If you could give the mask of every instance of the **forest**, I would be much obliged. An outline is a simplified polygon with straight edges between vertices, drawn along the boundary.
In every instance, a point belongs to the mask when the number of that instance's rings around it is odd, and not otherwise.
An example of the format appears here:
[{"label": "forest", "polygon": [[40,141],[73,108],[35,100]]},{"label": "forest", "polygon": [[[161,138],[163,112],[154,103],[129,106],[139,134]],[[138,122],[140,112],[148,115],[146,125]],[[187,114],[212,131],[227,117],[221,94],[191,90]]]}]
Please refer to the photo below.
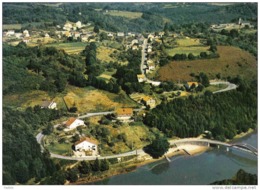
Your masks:
[{"label": "forest", "polygon": [[[236,20],[240,17],[244,20],[248,20],[256,22],[257,12],[257,7],[255,3],[249,3],[245,4],[241,3],[236,3],[225,6],[218,6],[207,3],[127,3],[62,3],[56,6],[49,6],[52,4],[44,3],[37,4],[33,3],[26,3],[22,4],[12,3],[3,3],[3,24],[26,24],[32,26],[39,22],[39,27],[44,27],[48,25],[56,26],[58,24],[63,25],[66,20],[74,22],[79,20],[84,23],[93,23],[102,29],[115,32],[119,31],[146,32],[162,30],[166,21],[172,24],[188,24],[202,22],[210,24],[219,23],[224,23]],[[139,18],[133,19],[117,16],[113,16],[106,14],[102,14],[107,10],[116,10],[138,12],[143,12],[142,16]],[[202,17],[204,21],[200,21]]]},{"label": "forest", "polygon": [[212,93],[207,90],[203,96],[192,96],[192,95],[185,99],[175,99],[170,102],[164,102],[148,113],[144,119],[144,123],[151,127],[155,127],[162,131],[166,136],[171,137],[176,136],[181,138],[190,137],[196,137],[206,131],[210,131],[212,135],[212,138],[222,141],[226,139],[232,139],[237,134],[248,131],[249,128],[255,129],[257,124],[257,89],[256,80],[248,84],[244,81],[236,79],[232,81],[240,84],[237,91],[232,91],[213,95]]}]

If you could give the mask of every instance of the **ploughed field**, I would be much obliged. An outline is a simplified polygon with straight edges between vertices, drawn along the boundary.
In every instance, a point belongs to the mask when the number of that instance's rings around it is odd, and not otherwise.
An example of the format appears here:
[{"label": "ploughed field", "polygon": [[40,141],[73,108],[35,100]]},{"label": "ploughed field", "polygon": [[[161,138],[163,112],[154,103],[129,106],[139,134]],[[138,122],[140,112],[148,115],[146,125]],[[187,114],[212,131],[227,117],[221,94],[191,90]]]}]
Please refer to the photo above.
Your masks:
[{"label": "ploughed field", "polygon": [[257,74],[257,62],[255,57],[248,52],[236,47],[228,46],[218,46],[217,51],[220,56],[219,58],[209,59],[203,59],[188,61],[190,60],[184,61],[173,61],[159,69],[158,74],[158,79],[164,81],[175,81],[175,82],[179,81],[181,82],[194,80],[195,79],[191,76],[191,72],[197,75],[201,72],[206,73],[210,79],[214,79],[219,72],[222,78],[230,77],[234,77],[238,75],[245,79],[249,79],[250,80],[255,78]]}]

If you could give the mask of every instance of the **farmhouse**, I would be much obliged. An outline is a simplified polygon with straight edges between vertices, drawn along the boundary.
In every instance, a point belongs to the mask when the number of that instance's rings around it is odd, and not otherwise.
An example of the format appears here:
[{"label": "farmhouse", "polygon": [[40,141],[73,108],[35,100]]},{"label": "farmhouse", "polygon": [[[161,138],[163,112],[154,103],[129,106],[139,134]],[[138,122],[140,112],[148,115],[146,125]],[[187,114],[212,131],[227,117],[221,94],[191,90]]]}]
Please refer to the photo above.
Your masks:
[{"label": "farmhouse", "polygon": [[141,74],[139,75],[137,75],[138,82],[141,83],[139,82],[144,82],[146,80],[145,75]]},{"label": "farmhouse", "polygon": [[87,137],[85,137],[78,141],[74,144],[76,152],[77,151],[79,150],[90,151],[88,150],[93,151],[93,150],[95,151],[97,150],[98,142],[95,140],[91,139]]},{"label": "farmhouse", "polygon": [[57,103],[53,101],[43,101],[42,106],[41,104],[41,108],[55,109],[57,108]]},{"label": "farmhouse", "polygon": [[152,60],[148,60],[147,62],[148,70],[151,71],[149,70],[154,70],[155,69],[155,65],[153,61]]},{"label": "farmhouse", "polygon": [[25,39],[24,37],[22,41],[27,44],[28,42],[29,44],[30,38],[29,37],[25,37]]},{"label": "farmhouse", "polygon": [[10,36],[15,35],[15,31],[13,30],[8,30],[6,34],[6,36]]},{"label": "farmhouse", "polygon": [[119,37],[124,37],[124,33],[122,32],[118,32],[117,35]]},{"label": "farmhouse", "polygon": [[82,23],[79,21],[75,23],[75,24],[77,28],[81,28],[82,27]]},{"label": "farmhouse", "polygon": [[187,82],[184,86],[188,89],[190,89],[192,85],[195,85],[193,86],[198,87],[198,82]]},{"label": "farmhouse", "polygon": [[131,108],[118,108],[116,111],[116,115],[118,120],[129,120],[133,115],[133,109]]},{"label": "farmhouse", "polygon": [[24,37],[29,37],[30,35],[29,36],[29,31],[28,30],[24,30],[23,33]]},{"label": "farmhouse", "polygon": [[153,108],[157,105],[154,103],[156,103],[155,99],[151,98],[153,97],[146,96],[142,98],[142,100],[146,106],[150,106],[148,107]]},{"label": "farmhouse", "polygon": [[79,126],[83,126],[84,125],[84,121],[81,120],[76,118],[71,117],[67,122],[66,120],[65,127],[66,125],[66,130],[71,130],[77,128]]}]

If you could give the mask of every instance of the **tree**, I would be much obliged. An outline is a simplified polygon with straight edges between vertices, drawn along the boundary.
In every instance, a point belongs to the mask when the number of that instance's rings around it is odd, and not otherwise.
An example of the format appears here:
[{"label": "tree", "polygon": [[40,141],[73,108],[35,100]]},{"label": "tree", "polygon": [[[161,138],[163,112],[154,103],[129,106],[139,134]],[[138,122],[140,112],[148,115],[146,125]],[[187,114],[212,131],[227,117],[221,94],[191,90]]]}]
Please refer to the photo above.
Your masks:
[{"label": "tree", "polygon": [[201,83],[204,87],[208,87],[210,84],[208,77],[205,73],[201,72],[199,75],[199,82],[201,82]]},{"label": "tree", "polygon": [[95,33],[99,33],[99,29],[98,25],[95,25],[93,30]]},{"label": "tree", "polygon": [[28,181],[26,180],[29,180],[30,176],[29,178],[29,172],[28,167],[23,160],[22,160],[18,161],[18,162],[14,164],[14,169],[15,173],[16,181],[20,183],[24,183]]},{"label": "tree", "polygon": [[152,143],[144,148],[144,151],[154,158],[158,158],[165,154],[168,150],[170,146],[170,145],[166,138],[165,137],[161,137],[158,135],[156,135],[156,139],[152,141]]},{"label": "tree", "polygon": [[90,162],[85,161],[81,161],[81,162],[78,168],[81,173],[84,174],[89,174],[91,171],[91,167],[89,163]]},{"label": "tree", "polygon": [[109,161],[108,163],[107,159],[103,159],[102,161],[101,159],[100,170],[100,171],[104,171],[109,170]]},{"label": "tree", "polygon": [[93,166],[91,166],[93,171],[100,171],[100,161],[97,157],[96,159],[92,165]]},{"label": "tree", "polygon": [[190,60],[194,60],[195,58],[195,56],[191,53],[188,54],[188,59]]},{"label": "tree", "polygon": [[77,171],[76,169],[71,169],[67,171],[67,178],[70,182],[74,182],[77,181],[78,178]]}]

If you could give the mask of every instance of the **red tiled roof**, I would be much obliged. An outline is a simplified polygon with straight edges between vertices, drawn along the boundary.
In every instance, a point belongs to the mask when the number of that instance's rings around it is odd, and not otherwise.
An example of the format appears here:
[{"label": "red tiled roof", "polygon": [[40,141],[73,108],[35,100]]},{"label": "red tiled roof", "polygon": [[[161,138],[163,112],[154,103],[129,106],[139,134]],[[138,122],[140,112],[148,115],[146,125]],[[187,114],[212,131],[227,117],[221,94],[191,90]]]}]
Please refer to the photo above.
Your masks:
[{"label": "red tiled roof", "polygon": [[69,126],[77,119],[72,117],[70,118],[69,119],[66,123],[65,125],[68,127]]},{"label": "red tiled roof", "polygon": [[74,145],[77,145],[85,141],[89,142],[96,145],[98,144],[98,141],[97,140],[86,137],[83,138],[75,143]]}]

